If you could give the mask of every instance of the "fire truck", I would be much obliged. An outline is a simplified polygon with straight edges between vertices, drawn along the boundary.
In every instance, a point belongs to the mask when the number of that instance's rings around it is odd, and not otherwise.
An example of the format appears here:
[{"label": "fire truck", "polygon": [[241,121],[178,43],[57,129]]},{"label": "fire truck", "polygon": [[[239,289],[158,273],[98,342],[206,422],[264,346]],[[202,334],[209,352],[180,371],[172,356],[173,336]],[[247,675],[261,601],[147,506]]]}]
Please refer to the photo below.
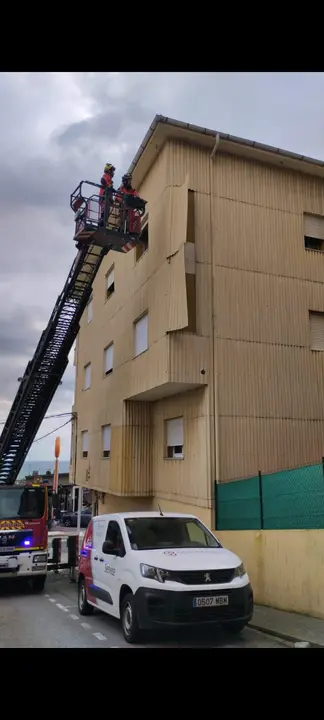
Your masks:
[{"label": "fire truck", "polygon": [[0,580],[6,578],[20,578],[30,581],[31,588],[37,592],[43,590],[47,572],[48,548],[48,527],[50,508],[47,486],[36,483],[26,483],[22,485],[8,485],[3,482],[0,486]]},{"label": "fire truck", "polygon": [[[28,363],[0,437],[0,576],[29,577],[35,589],[41,590],[44,586],[47,568],[49,505],[49,492],[47,487],[39,485],[15,485],[19,473],[69,362],[68,357],[79,330],[79,323],[92,293],[92,286],[104,257],[110,251],[126,253],[141,242],[141,219],[144,215],[146,202],[138,197],[123,195],[111,190],[104,201],[104,211],[99,193],[101,185],[87,181],[82,181],[70,197],[70,206],[74,214],[75,225],[74,240],[78,251],[63,289],[58,298],[46,328],[42,334],[32,360]],[[57,500],[53,494],[53,506]]]}]

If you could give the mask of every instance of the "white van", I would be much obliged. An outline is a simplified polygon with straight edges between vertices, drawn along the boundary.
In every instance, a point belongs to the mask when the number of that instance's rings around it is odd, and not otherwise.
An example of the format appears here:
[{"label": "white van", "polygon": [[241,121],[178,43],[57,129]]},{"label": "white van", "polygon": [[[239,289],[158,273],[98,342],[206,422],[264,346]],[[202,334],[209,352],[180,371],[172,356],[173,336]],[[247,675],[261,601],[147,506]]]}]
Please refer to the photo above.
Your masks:
[{"label": "white van", "polygon": [[239,557],[224,548],[207,527],[196,516],[172,513],[144,512],[138,513],[103,514],[92,519],[85,533],[80,554],[78,596],[78,607],[81,615],[88,615],[96,608],[121,620],[124,637],[128,643],[138,642],[142,631],[152,630],[170,626],[190,626],[199,624],[224,625],[230,632],[240,633],[253,616],[253,593],[249,578]]}]

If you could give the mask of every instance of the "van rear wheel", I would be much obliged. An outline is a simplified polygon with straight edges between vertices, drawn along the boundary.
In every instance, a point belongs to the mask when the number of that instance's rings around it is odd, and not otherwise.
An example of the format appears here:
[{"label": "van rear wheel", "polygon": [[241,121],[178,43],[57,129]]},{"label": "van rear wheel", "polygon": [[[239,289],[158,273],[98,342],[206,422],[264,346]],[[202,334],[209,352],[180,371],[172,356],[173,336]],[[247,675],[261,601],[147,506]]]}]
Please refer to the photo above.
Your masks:
[{"label": "van rear wheel", "polygon": [[78,608],[80,615],[84,616],[91,615],[94,609],[93,606],[88,603],[86,595],[86,590],[85,581],[83,577],[79,579],[78,592]]},{"label": "van rear wheel", "polygon": [[134,596],[131,594],[127,594],[124,598],[121,605],[121,622],[123,634],[126,641],[131,644],[138,642],[140,640],[141,634],[138,624],[137,615]]}]

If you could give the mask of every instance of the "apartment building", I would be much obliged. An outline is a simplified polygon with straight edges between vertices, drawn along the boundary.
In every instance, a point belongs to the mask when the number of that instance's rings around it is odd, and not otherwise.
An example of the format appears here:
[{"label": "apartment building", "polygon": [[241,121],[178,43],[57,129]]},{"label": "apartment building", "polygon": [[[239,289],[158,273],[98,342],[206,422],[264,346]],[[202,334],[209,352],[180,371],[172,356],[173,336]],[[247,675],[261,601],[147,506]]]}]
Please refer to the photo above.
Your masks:
[{"label": "apartment building", "polygon": [[147,202],[141,245],[125,255],[109,251],[94,282],[93,295],[82,320],[76,350],[75,421],[72,440],[71,473],[73,481],[98,492],[99,511],[157,508],[196,513],[212,527],[214,484],[291,467],[319,461],[324,452],[324,163],[260,144],[157,116],[130,166],[134,185]]}]

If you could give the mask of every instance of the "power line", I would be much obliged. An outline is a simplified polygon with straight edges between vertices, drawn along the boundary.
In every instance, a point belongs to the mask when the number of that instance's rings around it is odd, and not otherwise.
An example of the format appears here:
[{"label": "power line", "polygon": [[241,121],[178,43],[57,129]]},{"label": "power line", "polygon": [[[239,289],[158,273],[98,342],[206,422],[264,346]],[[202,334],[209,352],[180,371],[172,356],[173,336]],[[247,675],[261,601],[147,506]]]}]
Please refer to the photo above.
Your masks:
[{"label": "power line", "polygon": [[68,421],[57,427],[48,433],[41,437],[36,439],[32,444],[34,444],[48,437],[56,432],[68,424],[72,421],[72,419],[71,417]]},{"label": "power line", "polygon": [[[48,419],[52,419],[56,418],[65,417],[69,415],[73,415],[73,413],[71,412],[67,412],[63,413],[56,414],[50,415],[48,415],[43,418],[43,421]],[[2,421],[1,420],[0,425],[5,425],[6,421]]]}]

